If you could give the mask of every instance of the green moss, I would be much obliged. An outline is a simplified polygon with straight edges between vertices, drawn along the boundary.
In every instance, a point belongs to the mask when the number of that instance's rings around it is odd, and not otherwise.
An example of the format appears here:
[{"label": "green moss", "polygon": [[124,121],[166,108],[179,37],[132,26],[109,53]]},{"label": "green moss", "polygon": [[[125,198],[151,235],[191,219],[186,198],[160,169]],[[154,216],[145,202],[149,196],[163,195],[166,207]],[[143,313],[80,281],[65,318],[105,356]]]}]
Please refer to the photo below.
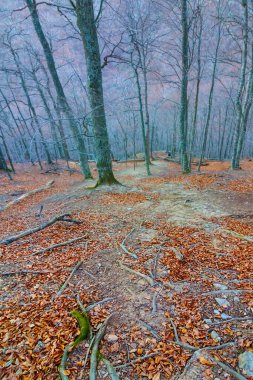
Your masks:
[{"label": "green moss", "polygon": [[75,310],[70,313],[72,317],[76,318],[79,324],[80,328],[80,333],[78,337],[72,342],[72,346],[75,347],[81,343],[88,335],[90,330],[90,326],[88,317],[86,313],[80,313],[79,311]]}]

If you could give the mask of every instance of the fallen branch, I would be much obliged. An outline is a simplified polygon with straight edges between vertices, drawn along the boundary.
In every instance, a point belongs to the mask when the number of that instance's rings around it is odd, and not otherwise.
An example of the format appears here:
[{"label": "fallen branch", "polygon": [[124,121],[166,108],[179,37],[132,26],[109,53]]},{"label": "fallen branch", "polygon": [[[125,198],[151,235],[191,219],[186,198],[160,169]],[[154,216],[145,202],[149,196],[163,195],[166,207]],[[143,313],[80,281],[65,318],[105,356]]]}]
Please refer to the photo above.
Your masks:
[{"label": "fallen branch", "polygon": [[98,363],[99,346],[100,342],[104,335],[109,321],[111,317],[110,315],[102,325],[98,331],[95,337],[91,355],[90,362],[90,370],[89,379],[92,380],[96,380],[97,365]]},{"label": "fallen branch", "polygon": [[126,248],[125,243],[128,237],[134,232],[135,228],[133,228],[127,235],[124,239],[120,245],[120,246],[124,252],[132,257],[132,258],[137,259],[138,259],[138,256],[135,254],[131,252]]},{"label": "fallen branch", "polygon": [[49,181],[47,184],[39,188],[29,191],[12,201],[7,203],[1,210],[1,211],[5,210],[15,204],[19,203],[23,200],[30,196],[40,192],[47,189],[50,189],[54,183],[54,181]]},{"label": "fallen branch", "polygon": [[40,271],[24,270],[18,270],[20,271],[16,271],[4,272],[0,274],[3,276],[8,276],[24,274],[42,274],[53,273],[50,271]]},{"label": "fallen branch", "polygon": [[132,269],[124,265],[119,261],[119,264],[121,268],[131,273],[139,276],[146,280],[152,287],[154,285],[154,281],[151,277],[139,272]]},{"label": "fallen branch", "polygon": [[230,230],[223,229],[222,231],[227,233],[231,235],[240,239],[245,240],[249,242],[253,242],[253,237],[251,236],[249,236],[237,233],[237,232]]},{"label": "fallen branch", "polygon": [[45,253],[45,252],[50,251],[56,248],[71,244],[77,241],[84,239],[86,236],[87,238],[87,234],[85,234],[81,236],[73,239],[68,240],[58,244],[54,244],[48,247],[41,250],[37,251],[30,255],[32,256]]},{"label": "fallen branch", "polygon": [[76,318],[79,324],[80,328],[80,333],[78,337],[72,342],[65,347],[61,362],[58,368],[59,373],[62,380],[68,380],[68,376],[64,373],[66,373],[66,363],[68,356],[69,352],[75,347],[77,346],[87,337],[90,330],[90,326],[88,318],[86,314],[81,314],[81,313],[77,311],[73,311],[69,314],[75,318]]},{"label": "fallen branch", "polygon": [[64,214],[53,218],[47,222],[44,223],[34,228],[23,231],[16,235],[11,236],[5,239],[0,241],[0,244],[4,244],[7,245],[24,237],[30,235],[34,233],[42,230],[46,228],[59,221],[72,222],[78,222],[76,221],[66,217],[71,215],[69,214]]},{"label": "fallen branch", "polygon": [[69,283],[74,274],[79,268],[82,265],[82,261],[79,261],[75,266],[67,279],[61,287],[55,296],[52,297],[52,301],[53,300],[61,295]]}]

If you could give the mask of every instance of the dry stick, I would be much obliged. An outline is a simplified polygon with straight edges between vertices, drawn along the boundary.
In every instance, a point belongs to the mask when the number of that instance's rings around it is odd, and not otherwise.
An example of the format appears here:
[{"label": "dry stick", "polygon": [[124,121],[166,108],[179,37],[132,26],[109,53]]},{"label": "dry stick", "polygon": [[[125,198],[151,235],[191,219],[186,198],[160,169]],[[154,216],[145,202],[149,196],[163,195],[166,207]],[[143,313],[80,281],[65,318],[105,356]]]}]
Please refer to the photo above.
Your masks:
[{"label": "dry stick", "polygon": [[70,216],[70,214],[64,214],[53,218],[47,222],[44,223],[38,226],[31,229],[26,230],[16,235],[11,236],[5,239],[0,241],[0,244],[4,244],[7,245],[24,237],[30,235],[34,233],[42,230],[46,228],[59,221],[73,222],[77,222],[65,217]]},{"label": "dry stick", "polygon": [[41,250],[35,252],[30,255],[31,256],[32,256],[45,253],[45,252],[50,251],[56,248],[64,246],[80,240],[88,236],[85,234],[81,236],[73,239],[71,239],[67,241],[61,242],[63,243],[54,244],[48,247]]},{"label": "dry stick", "polygon": [[139,276],[146,280],[152,287],[154,285],[154,281],[151,277],[144,274],[136,271],[124,265],[119,261],[119,264],[121,268],[131,273]]},{"label": "dry stick", "polygon": [[7,203],[1,210],[2,211],[10,207],[11,206],[20,202],[24,199],[30,196],[40,192],[47,189],[51,188],[54,183],[54,181],[49,181],[47,184],[41,187],[27,192],[16,199],[12,201]]},{"label": "dry stick", "polygon": [[61,287],[55,296],[52,297],[52,301],[53,300],[61,295],[69,283],[74,274],[82,264],[82,261],[79,261],[75,266],[67,279]]},{"label": "dry stick", "polygon": [[137,259],[138,259],[138,256],[136,254],[129,251],[128,250],[125,245],[125,243],[128,237],[134,232],[135,228],[133,228],[127,235],[124,239],[120,245],[120,246],[126,254],[130,255],[132,258]]},{"label": "dry stick", "polygon": [[91,355],[90,360],[90,370],[89,379],[92,380],[96,380],[96,376],[98,360],[98,350],[100,342],[104,335],[107,327],[107,325],[111,317],[112,316],[109,316],[100,328],[97,333],[95,337]]}]

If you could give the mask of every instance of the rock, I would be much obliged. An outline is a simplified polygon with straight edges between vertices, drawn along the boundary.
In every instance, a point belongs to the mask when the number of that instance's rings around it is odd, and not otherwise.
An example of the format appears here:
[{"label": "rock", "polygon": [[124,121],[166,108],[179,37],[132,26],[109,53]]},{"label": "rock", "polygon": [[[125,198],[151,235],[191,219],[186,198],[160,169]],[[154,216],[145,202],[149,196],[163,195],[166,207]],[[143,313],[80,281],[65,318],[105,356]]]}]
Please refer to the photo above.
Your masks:
[{"label": "rock", "polygon": [[213,283],[214,288],[222,290],[226,290],[229,288],[227,286],[219,283]]},{"label": "rock", "polygon": [[226,308],[231,305],[230,304],[225,298],[215,298],[216,302],[220,305],[219,306]]},{"label": "rock", "polygon": [[253,352],[247,351],[245,351],[245,352],[239,355],[239,366],[247,375],[248,376],[253,376]]},{"label": "rock", "polygon": [[217,332],[213,330],[211,333],[211,336],[214,341],[219,342],[221,339]]},{"label": "rock", "polygon": [[222,319],[226,320],[227,319],[231,319],[231,316],[228,315],[224,313],[222,313],[221,316]]},{"label": "rock", "polygon": [[33,351],[34,352],[40,352],[45,348],[45,344],[40,340],[39,340],[36,345]]},{"label": "rock", "polygon": [[113,334],[110,334],[105,336],[105,340],[107,340],[109,342],[116,342],[118,340],[118,336],[117,336]]},{"label": "rock", "polygon": [[239,297],[235,296],[237,297],[234,297],[234,301],[237,302],[241,301],[240,300]]}]

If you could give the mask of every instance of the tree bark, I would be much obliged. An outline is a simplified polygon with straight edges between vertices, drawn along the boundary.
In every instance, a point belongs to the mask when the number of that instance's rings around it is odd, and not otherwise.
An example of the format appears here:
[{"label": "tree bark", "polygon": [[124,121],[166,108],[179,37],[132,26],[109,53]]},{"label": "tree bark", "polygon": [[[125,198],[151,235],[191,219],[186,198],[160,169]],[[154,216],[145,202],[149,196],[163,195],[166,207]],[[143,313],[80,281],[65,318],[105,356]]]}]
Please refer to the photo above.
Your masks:
[{"label": "tree bark", "polygon": [[191,171],[187,149],[187,140],[188,118],[188,95],[187,97],[188,89],[188,68],[189,70],[188,63],[188,35],[187,4],[187,0],[181,0],[181,21],[183,34],[182,37],[182,69],[181,92],[181,98],[180,121],[180,143],[181,165],[181,169],[183,173],[188,173]]},{"label": "tree bark", "polygon": [[97,185],[118,183],[114,176],[112,169],[111,152],[108,135],[104,105],[101,67],[99,46],[95,21],[93,4],[93,0],[76,0],[76,7],[77,25],[80,31],[84,49],[88,79],[87,88],[91,114],[94,137],[94,144],[96,159],[96,163],[98,171],[98,180]]}]

